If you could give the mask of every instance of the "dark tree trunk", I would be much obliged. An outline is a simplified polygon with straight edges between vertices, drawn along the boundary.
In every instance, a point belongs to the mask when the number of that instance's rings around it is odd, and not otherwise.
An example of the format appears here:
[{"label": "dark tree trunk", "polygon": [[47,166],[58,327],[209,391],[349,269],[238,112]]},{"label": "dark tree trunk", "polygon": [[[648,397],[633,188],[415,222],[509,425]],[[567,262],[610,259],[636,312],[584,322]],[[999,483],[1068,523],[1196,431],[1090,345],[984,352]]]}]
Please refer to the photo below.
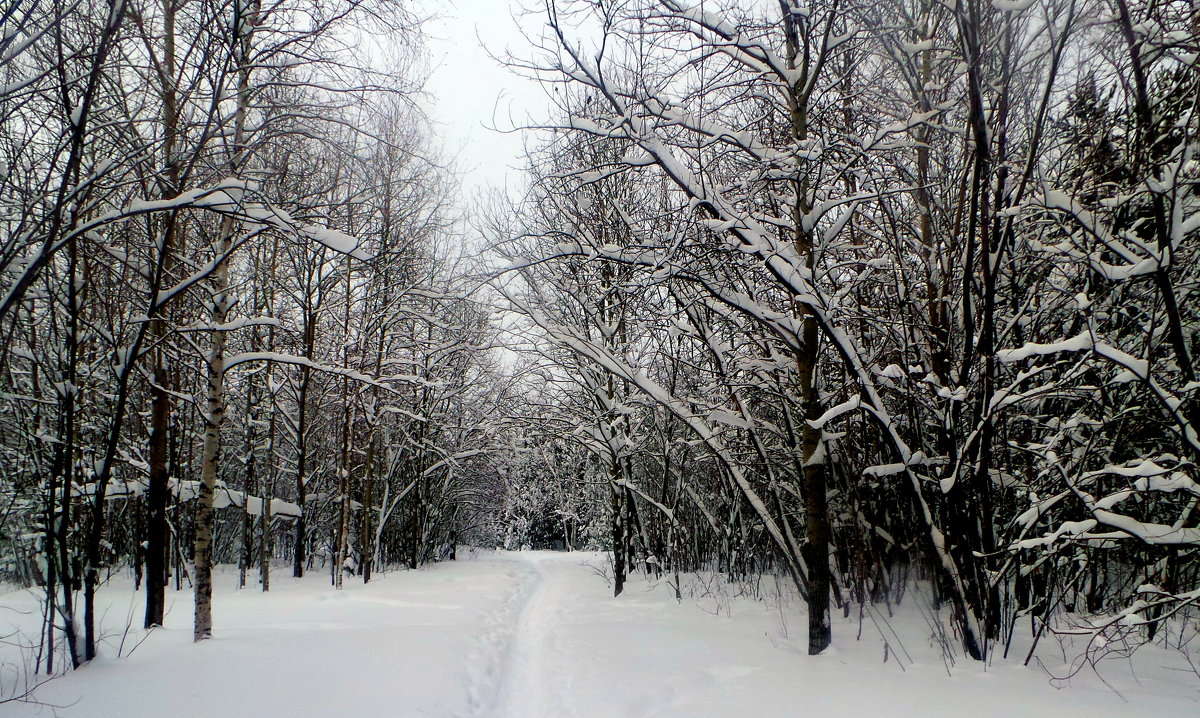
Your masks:
[{"label": "dark tree trunk", "polygon": [[165,387],[165,372],[158,372],[152,390],[151,427],[149,446],[149,483],[146,496],[147,509],[145,578],[146,600],[144,627],[148,628],[163,624],[165,609],[165,593],[167,582],[167,555],[169,539],[166,513],[169,490],[169,449],[168,430],[170,414],[170,399]]}]

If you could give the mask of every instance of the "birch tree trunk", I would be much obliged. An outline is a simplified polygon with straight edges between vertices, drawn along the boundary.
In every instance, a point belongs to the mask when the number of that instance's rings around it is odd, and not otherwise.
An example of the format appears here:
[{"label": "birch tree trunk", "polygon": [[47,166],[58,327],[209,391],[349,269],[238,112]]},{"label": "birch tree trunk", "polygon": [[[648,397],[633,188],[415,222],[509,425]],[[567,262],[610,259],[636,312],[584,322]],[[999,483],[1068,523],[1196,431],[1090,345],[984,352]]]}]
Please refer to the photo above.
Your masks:
[{"label": "birch tree trunk", "polygon": [[[224,391],[226,333],[223,329],[233,300],[229,292],[229,269],[228,256],[232,250],[236,221],[231,215],[226,215],[222,220],[213,251],[216,264],[212,277],[211,321],[212,327],[209,356],[207,362],[207,389],[204,444],[202,452],[200,489],[195,516],[194,573],[195,618],[194,625],[194,640],[199,641],[212,636],[213,506],[220,454],[220,433],[226,410]],[[249,102],[250,76],[250,34],[257,10],[239,3],[235,4],[232,33],[234,37],[238,77],[237,102],[230,162],[231,175],[238,176],[244,159],[246,115]]]},{"label": "birch tree trunk", "polygon": [[[339,492],[340,496],[339,517],[337,529],[337,550],[333,570],[334,575],[333,584],[339,590],[343,583],[344,566],[348,555],[351,498],[350,494],[351,476],[351,424],[352,416],[349,378],[343,376],[342,383],[343,404],[341,454],[339,477]],[[343,366],[350,367],[350,346],[349,335],[352,295],[352,271],[351,260],[348,256],[345,260],[345,302],[342,327],[343,337]]]},{"label": "birch tree trunk", "polygon": [[[165,617],[165,593],[167,578],[168,529],[166,511],[169,498],[169,429],[171,409],[170,392],[170,375],[167,370],[165,352],[162,343],[165,333],[164,318],[152,314],[152,341],[156,348],[153,353],[154,377],[151,388],[151,427],[148,442],[149,473],[147,494],[146,565],[146,600],[144,628],[162,625]],[[178,139],[178,119],[175,52],[175,0],[163,0],[163,54],[159,78],[164,138],[163,150],[166,184],[163,190],[164,198],[176,195],[181,189],[179,185],[179,167],[176,158]],[[172,212],[164,218],[160,254],[161,273],[166,276],[172,267],[177,228],[176,214]],[[158,308],[152,297],[152,307]]]}]

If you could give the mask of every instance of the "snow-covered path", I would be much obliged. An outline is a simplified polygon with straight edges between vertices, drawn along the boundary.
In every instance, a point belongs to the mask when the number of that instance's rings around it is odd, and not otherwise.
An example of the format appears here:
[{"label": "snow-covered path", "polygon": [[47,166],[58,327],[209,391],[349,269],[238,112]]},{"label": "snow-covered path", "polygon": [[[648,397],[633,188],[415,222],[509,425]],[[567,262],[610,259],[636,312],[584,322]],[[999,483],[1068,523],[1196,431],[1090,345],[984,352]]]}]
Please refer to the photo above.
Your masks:
[{"label": "snow-covered path", "polygon": [[[804,656],[804,618],[798,607],[729,596],[729,587],[716,580],[694,582],[692,599],[677,603],[669,585],[632,580],[624,596],[614,600],[603,574],[607,561],[599,554],[481,553],[471,559],[389,574],[367,586],[349,582],[343,591],[333,592],[326,576],[276,579],[270,594],[232,590],[232,575],[223,575],[216,602],[216,638],[195,646],[190,641],[190,594],[174,594],[166,628],[153,632],[129,657],[105,659],[43,687],[37,697],[59,709],[12,703],[0,705],[0,716],[62,716],[66,718],[313,717],[582,718],[795,716],[799,715],[992,716],[1185,717],[1200,715],[1200,677],[1187,671],[1180,654],[1151,647],[1137,654],[1135,665],[1116,659],[1101,664],[1101,676],[1122,693],[1119,697],[1087,667],[1063,690],[1056,690],[1041,669],[998,663],[988,668],[962,662],[947,671],[920,611],[911,610],[890,621],[911,658],[897,663],[894,645],[885,663],[882,639],[866,620],[860,641],[857,617],[836,624],[834,648],[819,658]],[[106,591],[110,606],[104,625],[113,629],[140,615],[141,597],[116,585]],[[1048,670],[1064,670],[1057,641],[1046,641],[1041,659]],[[20,609],[33,601],[20,593],[0,595],[0,608]],[[125,640],[125,652],[142,637],[133,630]],[[0,631],[11,612],[0,610]]]},{"label": "snow-covered path", "polygon": [[545,674],[555,603],[547,596],[548,584],[542,560],[534,559],[528,585],[523,592],[526,596],[512,632],[507,654],[503,658],[503,666],[494,706],[484,709],[483,714],[506,718],[521,718],[527,716],[561,715],[550,711],[551,707],[546,699],[549,695],[546,690],[553,687],[540,678]]}]

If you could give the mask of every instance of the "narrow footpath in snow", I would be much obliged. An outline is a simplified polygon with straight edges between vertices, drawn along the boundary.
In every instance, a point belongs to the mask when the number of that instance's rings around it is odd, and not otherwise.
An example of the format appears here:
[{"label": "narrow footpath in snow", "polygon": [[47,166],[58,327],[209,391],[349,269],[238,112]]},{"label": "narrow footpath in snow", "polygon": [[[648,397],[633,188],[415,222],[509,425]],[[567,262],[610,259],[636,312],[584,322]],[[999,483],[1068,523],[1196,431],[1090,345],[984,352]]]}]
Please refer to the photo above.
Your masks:
[{"label": "narrow footpath in snow", "polygon": [[503,667],[494,707],[481,713],[499,718],[520,718],[526,716],[561,715],[561,712],[555,712],[549,689],[554,687],[541,679],[547,670],[547,658],[552,648],[547,645],[552,635],[551,625],[557,613],[556,605],[548,595],[548,582],[542,560],[536,558],[532,563],[522,607],[514,626],[506,654],[501,657]]},{"label": "narrow footpath in snow", "polygon": [[[614,599],[606,579],[607,561],[602,554],[484,551],[463,560],[389,574],[366,586],[352,582],[335,592],[324,575],[276,579],[269,594],[233,588],[233,574],[221,574],[215,608],[216,638],[195,646],[191,641],[190,593],[175,593],[166,626],[145,637],[134,629],[124,636],[124,658],[105,658],[42,687],[36,697],[45,704],[0,704],[0,718],[41,716],[71,718],[305,718],[309,717],[392,718],[741,718],[745,716],[862,715],[957,717],[1063,716],[1184,718],[1200,715],[1200,682],[1179,652],[1146,646],[1130,660],[1113,658],[1078,671],[1066,687],[1049,676],[1069,673],[1071,651],[1054,640],[1044,640],[1037,665],[998,661],[989,667],[962,660],[951,666],[941,655],[927,613],[907,604],[888,622],[889,650],[869,618],[860,626],[857,616],[837,621],[834,646],[822,657],[806,657],[802,608],[770,598],[770,586],[760,586],[759,599],[733,596],[738,590],[713,577],[684,584],[691,597],[678,602],[669,583],[632,579],[624,595]],[[105,589],[110,655],[121,642],[126,618],[137,624],[142,596],[116,582]],[[29,621],[20,611],[37,605],[34,594],[0,594],[1,621]]]}]

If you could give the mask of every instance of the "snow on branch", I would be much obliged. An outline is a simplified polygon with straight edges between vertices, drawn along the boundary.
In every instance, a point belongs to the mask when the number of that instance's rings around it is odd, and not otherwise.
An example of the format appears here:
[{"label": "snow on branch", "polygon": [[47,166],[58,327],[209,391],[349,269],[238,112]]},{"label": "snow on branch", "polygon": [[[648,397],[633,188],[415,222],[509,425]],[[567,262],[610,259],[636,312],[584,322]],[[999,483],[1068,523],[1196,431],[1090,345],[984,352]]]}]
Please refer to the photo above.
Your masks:
[{"label": "snow on branch", "polygon": [[1087,330],[1074,337],[1053,343],[1043,343],[1030,342],[1018,348],[996,351],[996,360],[1005,363],[1019,362],[1034,356],[1041,356],[1059,353],[1091,351],[1121,366],[1139,379],[1144,380],[1149,379],[1149,364],[1147,360],[1138,358],[1097,339],[1092,331]]},{"label": "snow on branch", "polygon": [[861,404],[861,399],[859,395],[854,395],[844,402],[832,407],[826,411],[816,420],[808,421],[808,424],[815,429],[822,429],[829,422],[845,414],[860,408]]},{"label": "snow on branch", "polygon": [[371,259],[371,255],[361,248],[357,239],[341,231],[315,224],[300,224],[285,211],[266,203],[249,201],[248,196],[258,189],[255,183],[233,178],[226,178],[211,186],[186,191],[175,197],[157,200],[133,200],[123,209],[108,213],[77,228],[76,232],[87,232],[119,220],[148,213],[194,209],[206,209],[245,221],[270,227],[287,235],[304,238],[338,252],[363,261]]},{"label": "snow on branch", "polygon": [[228,356],[225,363],[227,369],[241,364],[253,362],[269,362],[289,364],[306,367],[320,372],[342,376],[367,384],[393,391],[392,384],[399,383],[432,387],[439,387],[442,383],[435,381],[430,381],[414,375],[390,375],[386,377],[374,377],[352,369],[319,363],[305,357],[279,352],[244,352]]}]

